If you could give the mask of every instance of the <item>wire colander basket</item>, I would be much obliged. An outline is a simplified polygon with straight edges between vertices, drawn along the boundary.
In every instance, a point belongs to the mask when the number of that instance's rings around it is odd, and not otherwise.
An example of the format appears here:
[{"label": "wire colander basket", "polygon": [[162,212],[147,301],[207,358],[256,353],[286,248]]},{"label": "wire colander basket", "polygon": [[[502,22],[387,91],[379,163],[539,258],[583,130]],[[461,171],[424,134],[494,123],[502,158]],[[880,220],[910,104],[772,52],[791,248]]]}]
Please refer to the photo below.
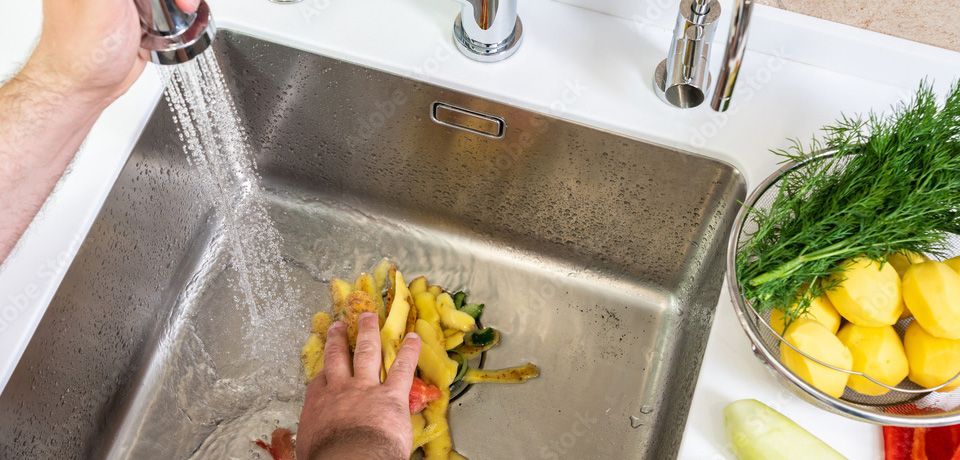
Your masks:
[{"label": "wire colander basket", "polygon": [[[759,314],[743,295],[737,276],[735,261],[740,250],[749,240],[756,228],[750,209],[768,209],[778,194],[780,180],[814,162],[835,156],[831,151],[813,157],[803,162],[787,164],[763,181],[746,200],[737,217],[730,238],[727,256],[728,287],[739,320],[752,344],[755,354],[772,369],[782,383],[801,398],[828,411],[854,419],[876,424],[910,427],[928,427],[960,424],[960,389],[949,391],[943,389],[960,380],[960,374],[936,388],[922,388],[907,379],[895,386],[890,386],[862,373],[836,367],[808,355],[787,342],[769,323],[770,313]],[[834,398],[813,387],[791,371],[780,360],[780,347],[782,342],[807,359],[831,369],[867,379],[891,391],[879,396],[868,396],[847,388],[841,398]],[[960,237],[949,234],[948,245],[949,253],[960,254]],[[894,326],[901,337],[913,318],[906,318]],[[836,167],[842,167],[846,163],[841,158]]]}]

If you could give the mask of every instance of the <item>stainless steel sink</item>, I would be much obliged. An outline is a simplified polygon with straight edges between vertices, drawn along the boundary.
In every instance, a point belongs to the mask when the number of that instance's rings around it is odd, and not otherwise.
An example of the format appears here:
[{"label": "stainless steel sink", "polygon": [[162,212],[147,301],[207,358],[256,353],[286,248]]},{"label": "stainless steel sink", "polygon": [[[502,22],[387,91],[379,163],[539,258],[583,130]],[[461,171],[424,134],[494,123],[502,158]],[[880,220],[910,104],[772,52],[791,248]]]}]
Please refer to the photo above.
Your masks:
[{"label": "stainless steel sink", "polygon": [[[266,191],[263,197],[284,239],[283,251],[301,306],[254,325],[237,301],[235,273],[221,244],[221,223],[184,156],[167,107],[160,104],[0,400],[0,458],[237,458],[257,458],[251,439],[296,420],[302,389],[297,350],[306,336],[310,313],[328,306],[327,279],[356,274],[386,255],[398,261],[407,275],[426,274],[434,283],[470,290],[472,298],[486,303],[485,322],[503,330],[505,342],[487,355],[487,368],[532,361],[542,367],[542,377],[524,385],[473,387],[451,406],[456,449],[472,458],[675,458],[720,290],[726,235],[745,188],[740,174],[728,164],[636,141],[461,93],[224,31],[214,45],[251,139]],[[282,335],[289,346],[271,347],[252,339],[258,330]]]}]

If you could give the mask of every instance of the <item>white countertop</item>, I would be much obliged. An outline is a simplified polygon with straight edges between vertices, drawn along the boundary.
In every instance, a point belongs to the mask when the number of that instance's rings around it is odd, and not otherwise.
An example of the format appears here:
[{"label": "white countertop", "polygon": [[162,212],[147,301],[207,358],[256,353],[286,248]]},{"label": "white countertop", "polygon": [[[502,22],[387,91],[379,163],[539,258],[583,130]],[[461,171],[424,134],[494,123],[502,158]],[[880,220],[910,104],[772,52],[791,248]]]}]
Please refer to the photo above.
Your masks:
[{"label": "white countertop", "polygon": [[[682,111],[665,106],[651,90],[653,68],[665,55],[676,4],[675,0],[524,0],[519,3],[526,34],[522,48],[512,58],[497,64],[480,64],[462,57],[453,47],[450,30],[459,5],[451,0],[307,0],[295,5],[277,5],[264,0],[209,0],[219,26],[287,45],[408,76],[660,144],[680,148],[726,161],[739,168],[751,187],[773,170],[777,160],[766,150],[787,145],[787,138],[809,139],[819,127],[845,113],[885,110],[893,103],[912,94],[921,78],[930,77],[941,91],[960,74],[960,54],[760,6],[756,7],[751,41],[732,110],[722,115],[703,108]],[[132,90],[103,114],[66,176],[12,256],[0,270],[0,389],[8,379],[161,93],[157,72],[150,68]],[[756,398],[779,410],[852,459],[880,458],[880,429],[832,415],[804,403],[785,390],[750,352],[749,345],[723,290],[680,452],[681,459],[732,459],[723,433],[721,408],[740,398]],[[0,17],[19,18],[0,28],[0,76],[13,74],[33,46],[23,40],[38,35],[41,2],[2,2]],[[718,38],[725,38],[725,20]],[[587,5],[599,12],[570,5]]]}]

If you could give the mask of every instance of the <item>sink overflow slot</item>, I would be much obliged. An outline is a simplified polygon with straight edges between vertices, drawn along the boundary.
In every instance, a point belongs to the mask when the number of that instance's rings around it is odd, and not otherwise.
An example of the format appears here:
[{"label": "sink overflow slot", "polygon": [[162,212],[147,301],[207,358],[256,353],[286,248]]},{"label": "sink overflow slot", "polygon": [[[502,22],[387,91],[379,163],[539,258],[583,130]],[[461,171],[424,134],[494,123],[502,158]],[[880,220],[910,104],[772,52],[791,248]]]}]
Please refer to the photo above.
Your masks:
[{"label": "sink overflow slot", "polygon": [[432,106],[431,115],[431,119],[436,123],[494,139],[501,139],[505,137],[506,123],[502,118],[450,105],[442,102],[434,102]]}]

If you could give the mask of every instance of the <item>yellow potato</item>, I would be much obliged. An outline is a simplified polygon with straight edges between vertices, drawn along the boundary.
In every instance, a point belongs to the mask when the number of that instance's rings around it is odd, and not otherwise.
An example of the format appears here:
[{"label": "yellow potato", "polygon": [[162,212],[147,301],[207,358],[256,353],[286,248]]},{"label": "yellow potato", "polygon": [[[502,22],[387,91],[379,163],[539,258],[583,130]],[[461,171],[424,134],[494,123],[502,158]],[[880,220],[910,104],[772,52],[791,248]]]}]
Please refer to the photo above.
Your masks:
[{"label": "yellow potato", "polygon": [[[909,365],[909,377],[911,381],[925,388],[931,388],[942,384],[953,378],[960,370],[960,340],[937,338],[927,333],[917,322],[913,322],[908,327],[904,337],[904,346]],[[945,392],[960,387],[960,378],[941,390]]]},{"label": "yellow potato", "polygon": [[327,313],[322,311],[317,313],[312,317],[311,324],[311,332],[321,335],[325,340],[327,332],[333,321],[331,316]]},{"label": "yellow potato", "polygon": [[832,276],[828,282],[832,284],[837,283],[834,288],[827,291],[827,296],[839,313],[849,321],[860,326],[873,327],[892,325],[898,321],[903,311],[903,305],[901,289],[901,280],[895,269],[889,264],[881,264],[866,258],[861,257],[848,260],[842,264],[842,271]]},{"label": "yellow potato", "polygon": [[354,291],[354,286],[350,283],[342,279],[334,278],[330,283],[330,287],[332,303],[332,310],[335,316],[340,316],[346,308],[347,297]]},{"label": "yellow potato", "polygon": [[952,269],[957,272],[960,273],[960,256],[946,260],[945,263],[947,265]]},{"label": "yellow potato", "polygon": [[464,332],[459,332],[459,331],[449,336],[445,336],[445,350],[452,350],[463,343],[465,334]]},{"label": "yellow potato", "polygon": [[426,421],[423,415],[418,413],[411,415],[411,423],[413,430],[414,436],[415,438],[422,433],[426,425]]},{"label": "yellow potato", "polygon": [[420,293],[427,291],[428,284],[427,279],[423,276],[421,276],[410,282],[409,287],[410,294],[415,296]]},{"label": "yellow potato", "polygon": [[915,319],[928,333],[936,337],[951,339],[960,339],[960,275],[944,263],[936,261],[930,261],[911,266],[905,274],[903,284],[903,292],[904,300]]},{"label": "yellow potato", "polygon": [[324,353],[325,341],[323,337],[316,333],[312,333],[303,347],[301,353],[301,360],[307,383],[311,381],[323,370],[324,362]]},{"label": "yellow potato", "polygon": [[376,266],[373,271],[373,276],[377,292],[382,292],[387,286],[388,275],[391,270],[396,270],[395,264],[391,263],[389,259],[383,258]]},{"label": "yellow potato", "polygon": [[416,323],[418,319],[418,310],[415,306],[415,303],[412,297],[408,296],[408,303],[411,307],[408,313],[406,326],[405,330],[405,334],[412,332],[414,332]]},{"label": "yellow potato", "polygon": [[432,293],[424,291],[413,295],[413,299],[417,309],[419,318],[423,319],[433,324],[439,325],[439,314],[436,305],[436,299]]},{"label": "yellow potato", "polygon": [[453,382],[457,373],[458,363],[450,358],[446,352],[444,339],[434,326],[423,320],[418,320],[415,328],[417,333],[421,338],[421,349],[418,362],[418,367],[424,380],[441,388],[449,387]]},{"label": "yellow potato", "polygon": [[342,321],[346,324],[349,344],[352,351],[355,347],[359,330],[359,317],[363,312],[378,313],[379,310],[371,296],[363,291],[353,291],[347,297],[343,309],[336,314],[336,319]]},{"label": "yellow potato", "polygon": [[[849,323],[840,330],[838,336],[839,340],[850,350],[853,358],[853,366],[851,370],[861,372],[889,386],[895,386],[905,379],[909,372],[908,361],[900,338],[892,326],[885,326],[876,328],[859,326]],[[853,390],[865,395],[876,396],[886,394],[890,390],[874,383],[864,377],[858,376],[851,376],[847,385]]]},{"label": "yellow potato", "polygon": [[411,416],[411,423],[413,427],[414,438],[413,446],[413,450],[417,450],[429,442],[439,438],[448,427],[445,423],[441,425],[436,423],[428,425],[424,414],[416,414]]},{"label": "yellow potato", "polygon": [[924,255],[908,251],[904,251],[892,254],[888,258],[888,263],[893,266],[893,267],[902,278],[906,271],[911,265],[925,262],[929,259]]},{"label": "yellow potato", "polygon": [[354,290],[366,292],[373,301],[374,304],[377,308],[379,319],[379,324],[381,327],[386,316],[385,311],[385,307],[382,295],[382,290],[378,289],[376,282],[373,276],[363,272],[356,280],[354,284]]},{"label": "yellow potato", "polygon": [[437,309],[440,316],[440,320],[443,327],[453,329],[464,332],[469,332],[477,328],[474,318],[465,312],[457,310],[454,304],[452,297],[447,293],[443,293],[437,296]]},{"label": "yellow potato", "polygon": [[401,273],[397,271],[394,275],[394,282],[393,289],[395,293],[392,300],[389,313],[380,332],[381,338],[381,347],[383,358],[383,367],[385,371],[389,370],[397,356],[400,347],[400,343],[406,331],[408,315],[410,310],[409,297],[409,291]]},{"label": "yellow potato", "polygon": [[[821,324],[811,319],[800,319],[793,322],[784,334],[784,339],[808,355],[830,365],[843,369],[851,369],[853,364],[853,358],[850,351],[841,343],[839,339]],[[812,361],[799,354],[784,342],[780,344],[781,362],[796,375],[814,387],[833,397],[840,397],[843,393],[848,381],[849,374],[833,370]]]},{"label": "yellow potato", "polygon": [[[841,319],[839,314],[826,296],[821,296],[812,300],[810,306],[802,317],[814,320],[824,325],[830,332],[835,334],[840,329]],[[777,333],[782,335],[785,328],[785,313],[781,310],[775,309],[771,312],[770,321],[770,325]]]},{"label": "yellow potato", "polygon": [[450,389],[446,386],[440,387],[441,395],[439,399],[429,403],[423,413],[429,426],[434,424],[441,433],[423,446],[424,460],[448,460],[453,448],[451,434],[449,428],[449,423],[447,418],[450,394]]},{"label": "yellow potato", "polygon": [[464,376],[463,381],[469,384],[493,383],[504,384],[519,384],[540,376],[540,369],[535,365],[530,362],[524,365],[501,369],[469,369]]},{"label": "yellow potato", "polygon": [[445,338],[442,334],[436,327],[425,320],[418,320],[415,331],[422,338],[423,346],[434,347],[437,352],[444,350]]}]

